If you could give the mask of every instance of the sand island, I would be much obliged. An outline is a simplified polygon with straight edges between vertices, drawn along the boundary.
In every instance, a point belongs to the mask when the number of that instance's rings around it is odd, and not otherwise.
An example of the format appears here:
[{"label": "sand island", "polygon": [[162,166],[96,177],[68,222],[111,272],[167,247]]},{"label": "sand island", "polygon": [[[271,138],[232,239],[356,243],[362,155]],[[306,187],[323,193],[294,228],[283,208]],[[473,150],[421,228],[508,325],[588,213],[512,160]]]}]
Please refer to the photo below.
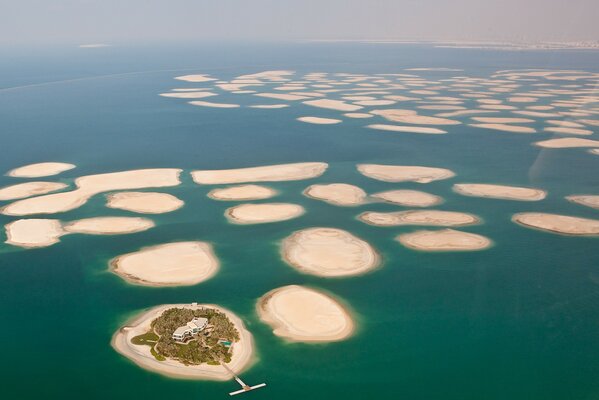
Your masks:
[{"label": "sand island", "polygon": [[308,197],[324,201],[331,204],[341,206],[355,206],[363,204],[367,196],[366,192],[357,186],[341,183],[335,183],[331,184],[316,184],[310,186],[302,193]]},{"label": "sand island", "polygon": [[230,222],[237,224],[255,224],[276,222],[283,221],[299,217],[305,213],[305,209],[299,205],[288,203],[262,203],[260,204],[243,204],[229,208],[225,211],[225,215]]},{"label": "sand island", "polygon": [[113,335],[111,345],[117,352],[126,357],[142,368],[170,377],[188,379],[228,380],[233,378],[231,374],[221,363],[225,364],[232,371],[239,373],[251,363],[253,352],[253,337],[239,317],[230,311],[217,305],[191,303],[193,304],[173,304],[157,306],[140,314],[128,322]]},{"label": "sand island", "polygon": [[183,201],[172,195],[166,193],[148,192],[121,192],[113,194],[107,196],[107,207],[116,209],[120,209],[138,213],[153,214],[157,214],[171,212],[180,208],[184,205]]},{"label": "sand island", "polygon": [[219,262],[209,243],[198,241],[191,241],[187,242],[176,242],[147,247],[137,251],[119,256],[110,261],[110,270],[130,283],[148,286],[175,286],[194,285],[210,278],[216,273],[219,267]]},{"label": "sand island", "polygon": [[260,319],[272,327],[275,335],[280,336],[292,341],[311,342],[327,342],[343,340],[351,335],[354,329],[354,324],[348,311],[331,297],[317,290],[297,285],[290,285],[270,291],[259,299],[257,305],[257,311]]},{"label": "sand island", "polygon": [[40,163],[32,164],[20,167],[12,170],[7,173],[7,176],[25,178],[33,178],[57,175],[65,171],[75,168],[76,166],[72,164],[67,163],[55,162],[46,162]]},{"label": "sand island", "polygon": [[213,189],[208,193],[208,197],[215,200],[226,201],[240,201],[257,200],[270,198],[276,195],[277,191],[268,187],[257,185],[240,185],[225,188]]},{"label": "sand island", "polygon": [[433,181],[446,179],[456,176],[453,172],[447,169],[430,167],[414,166],[380,165],[381,164],[359,164],[357,168],[359,172],[368,177],[378,180],[388,182],[403,182],[410,181],[420,183],[428,183]]},{"label": "sand island", "polygon": [[24,183],[18,184],[0,188],[0,201],[21,199],[38,195],[41,195],[60,190],[68,187],[67,184],[56,182],[28,182]]},{"label": "sand island", "polygon": [[473,197],[478,197],[500,199],[526,201],[536,201],[543,200],[546,196],[546,191],[540,189],[490,184],[456,184],[452,186],[454,191],[460,194]]},{"label": "sand island", "polygon": [[573,195],[565,197],[567,200],[575,203],[594,208],[599,209],[599,195]]},{"label": "sand island", "polygon": [[282,241],[282,257],[289,264],[304,273],[327,277],[339,277],[363,274],[377,267],[380,261],[377,253],[368,243],[346,231],[334,228],[324,228],[318,227],[299,230]]},{"label": "sand island", "polygon": [[199,184],[227,184],[251,182],[304,180],[320,176],[327,170],[328,164],[320,162],[308,162],[304,163],[295,163],[234,169],[220,170],[201,170],[192,172],[193,181]]},{"label": "sand island", "polygon": [[524,226],[541,230],[568,235],[599,235],[599,220],[576,217],[554,214],[529,212],[531,213],[521,213],[515,214],[512,218],[513,221]]},{"label": "sand island", "polygon": [[380,226],[396,226],[409,225],[432,226],[463,226],[476,224],[480,222],[479,218],[471,214],[459,212],[435,210],[409,210],[407,211],[385,212],[365,212],[359,215],[358,219],[371,225]]},{"label": "sand island", "polygon": [[407,207],[428,207],[440,204],[443,200],[441,197],[424,192],[413,190],[392,190],[390,191],[382,192],[374,194],[370,197],[380,199],[386,202]]},{"label": "sand island", "polygon": [[416,250],[427,251],[468,251],[481,250],[490,247],[492,243],[489,239],[483,236],[471,233],[463,232],[451,229],[433,231],[423,230],[410,233],[402,234],[395,239],[405,246]]}]

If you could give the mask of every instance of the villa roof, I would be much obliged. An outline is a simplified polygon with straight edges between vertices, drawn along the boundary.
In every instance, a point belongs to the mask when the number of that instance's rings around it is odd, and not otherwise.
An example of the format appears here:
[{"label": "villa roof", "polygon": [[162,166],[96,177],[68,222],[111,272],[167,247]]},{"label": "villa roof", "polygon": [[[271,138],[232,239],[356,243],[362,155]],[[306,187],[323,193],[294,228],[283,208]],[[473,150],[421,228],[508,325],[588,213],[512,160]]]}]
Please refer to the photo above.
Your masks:
[{"label": "villa roof", "polygon": [[191,329],[187,326],[180,326],[182,327],[178,327],[173,333],[173,335],[184,335],[186,331],[190,330]]}]

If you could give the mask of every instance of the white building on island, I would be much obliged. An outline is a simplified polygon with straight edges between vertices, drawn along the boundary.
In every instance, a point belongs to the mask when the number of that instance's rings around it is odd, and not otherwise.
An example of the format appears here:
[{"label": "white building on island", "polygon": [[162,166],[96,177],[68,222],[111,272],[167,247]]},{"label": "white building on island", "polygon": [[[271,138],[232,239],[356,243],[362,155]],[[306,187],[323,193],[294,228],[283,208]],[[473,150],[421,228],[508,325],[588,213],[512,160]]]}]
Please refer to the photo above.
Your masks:
[{"label": "white building on island", "polygon": [[172,338],[176,341],[184,341],[188,338],[204,330],[208,323],[208,319],[199,317],[201,318],[193,318],[193,320],[185,325],[177,328],[173,333]]}]

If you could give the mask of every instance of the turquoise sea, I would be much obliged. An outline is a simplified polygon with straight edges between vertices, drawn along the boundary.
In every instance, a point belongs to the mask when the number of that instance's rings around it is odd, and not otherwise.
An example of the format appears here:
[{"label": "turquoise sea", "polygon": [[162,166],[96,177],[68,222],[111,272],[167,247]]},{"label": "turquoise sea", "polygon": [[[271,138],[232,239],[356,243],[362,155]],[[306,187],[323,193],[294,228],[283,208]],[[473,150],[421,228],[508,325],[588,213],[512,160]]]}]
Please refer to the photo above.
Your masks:
[{"label": "turquoise sea", "polygon": [[[237,383],[169,379],[139,368],[110,348],[111,336],[126,320],[142,309],[165,303],[196,302],[221,304],[239,314],[255,337],[258,360],[241,376],[250,383],[267,382],[268,387],[243,396],[265,399],[388,399],[500,400],[599,399],[599,240],[591,237],[570,237],[524,228],[510,221],[512,213],[534,210],[599,219],[599,211],[564,200],[569,194],[599,194],[599,157],[581,149],[542,150],[531,142],[556,137],[536,123],[539,133],[527,135],[477,129],[465,124],[445,127],[447,135],[425,135],[377,131],[363,128],[372,121],[344,118],[340,125],[311,125],[294,120],[301,115],[337,117],[340,113],[294,103],[288,109],[220,109],[189,106],[184,99],[167,99],[157,95],[176,87],[207,87],[173,80],[178,75],[205,73],[225,80],[266,70],[368,74],[405,73],[408,67],[457,67],[464,72],[420,71],[419,75],[432,80],[461,76],[488,77],[498,70],[534,68],[569,69],[599,72],[599,51],[500,51],[438,48],[418,45],[340,43],[228,44],[118,46],[90,49],[59,47],[0,49],[0,172],[40,161],[71,162],[78,167],[55,177],[71,185],[77,176],[141,168],[174,167],[185,169],[180,187],[159,189],[184,199],[186,206],[172,213],[151,216],[158,226],[145,232],[118,236],[71,235],[52,247],[26,250],[0,243],[0,397],[4,399],[220,399],[238,388]],[[471,212],[481,217],[485,223],[462,229],[490,237],[496,245],[485,251],[466,253],[426,253],[409,250],[392,239],[418,227],[371,227],[354,218],[364,210],[391,211],[404,208],[387,204],[369,204],[354,208],[337,207],[300,195],[308,185],[315,183],[354,183],[370,193],[398,188],[423,190],[445,198],[439,209]],[[193,184],[188,171],[253,166],[302,161],[323,161],[331,164],[324,176],[308,181],[267,183],[281,192],[275,200],[302,204],[308,212],[298,219],[271,224],[239,226],[228,224],[222,213],[231,203],[211,201],[205,194],[214,187]],[[256,300],[270,290],[288,284],[308,285],[338,295],[354,313],[358,329],[348,341],[326,344],[287,343],[259,320],[254,309]],[[145,246],[180,240],[211,241],[222,264],[216,277],[192,287],[154,288],[129,285],[106,269],[109,259]],[[278,242],[296,230],[317,225],[343,228],[368,241],[382,254],[381,268],[360,277],[327,279],[301,274],[280,260]],[[356,172],[357,162],[444,167],[456,172],[457,177],[428,184],[379,182]],[[549,192],[547,199],[533,203],[464,197],[451,191],[456,182],[499,183],[543,188]],[[55,216],[65,221],[93,216],[136,214],[106,208],[104,195],[98,195],[81,208]],[[225,94],[213,101],[257,103],[278,102]],[[0,187],[26,180],[0,176]],[[14,219],[0,214],[2,226]]]}]

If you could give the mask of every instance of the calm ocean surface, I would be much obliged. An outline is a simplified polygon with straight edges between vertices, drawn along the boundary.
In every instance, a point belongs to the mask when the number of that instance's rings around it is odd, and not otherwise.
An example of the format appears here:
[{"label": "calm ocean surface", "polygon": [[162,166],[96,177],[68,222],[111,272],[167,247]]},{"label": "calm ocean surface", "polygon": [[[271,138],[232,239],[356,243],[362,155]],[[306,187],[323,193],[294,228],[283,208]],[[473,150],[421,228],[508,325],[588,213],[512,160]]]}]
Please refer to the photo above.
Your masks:
[{"label": "calm ocean surface", "polygon": [[[71,162],[78,167],[56,177],[68,184],[81,175],[141,168],[174,167],[185,169],[182,186],[161,190],[182,198],[187,205],[174,213],[152,216],[158,226],[145,232],[119,236],[70,235],[54,246],[30,251],[0,243],[0,396],[4,399],[217,399],[238,388],[234,382],[172,380],[139,368],[110,348],[111,335],[130,317],[144,308],[166,303],[196,302],[217,303],[236,312],[255,336],[257,355],[256,363],[241,376],[249,383],[267,382],[267,388],[243,396],[266,399],[388,399],[500,400],[599,399],[599,242],[597,238],[569,237],[523,228],[509,221],[514,212],[537,210],[599,219],[599,211],[567,202],[563,197],[572,194],[599,194],[599,158],[580,149],[542,150],[529,143],[554,137],[542,132],[532,136],[482,130],[462,125],[446,127],[447,135],[402,134],[364,129],[365,120],[343,118],[342,124],[332,126],[304,124],[294,119],[308,114],[335,118],[339,113],[298,104],[279,110],[205,108],[188,106],[184,99],[166,99],[157,95],[174,87],[208,87],[172,80],[175,76],[202,72],[223,79],[266,70],[285,69],[307,72],[408,73],[402,68],[423,67],[463,68],[464,72],[417,72],[425,78],[443,79],[459,75],[486,77],[501,69],[539,68],[599,71],[599,52],[571,51],[512,52],[450,49],[403,45],[318,44],[138,46],[90,49],[68,48],[1,49],[0,60],[0,172],[38,161]],[[421,253],[407,249],[392,239],[399,233],[413,231],[414,227],[379,228],[360,223],[354,217],[366,210],[392,211],[403,208],[383,203],[345,208],[306,198],[300,192],[313,182],[357,184],[369,193],[396,188],[422,189],[446,199],[438,209],[473,212],[485,223],[463,229],[490,237],[496,245],[488,250],[469,253]],[[325,161],[331,165],[325,174],[315,180],[266,184],[282,192],[275,200],[302,204],[308,212],[299,219],[263,225],[235,226],[227,223],[222,213],[232,203],[212,201],[205,196],[212,187],[193,184],[189,170],[229,168],[301,161]],[[254,301],[268,291],[287,284],[305,284],[335,294],[353,310],[358,328],[354,337],[339,343],[311,345],[285,342],[257,319]],[[106,270],[109,259],[145,246],[179,240],[211,241],[223,265],[215,277],[194,287],[152,288],[129,285]],[[325,279],[298,273],[279,258],[278,242],[296,230],[316,225],[343,228],[370,242],[383,256],[382,267],[364,276],[344,279]],[[354,165],[364,162],[442,167],[456,171],[457,178],[427,184],[378,182],[358,174]],[[546,200],[532,203],[470,198],[452,193],[451,186],[457,182],[487,182],[540,187],[550,192]],[[91,216],[135,214],[106,208],[102,194],[80,208],[57,216],[66,221]],[[257,102],[254,96],[223,95],[216,101]],[[0,175],[0,187],[22,181]],[[13,219],[0,215],[2,226]]]}]

